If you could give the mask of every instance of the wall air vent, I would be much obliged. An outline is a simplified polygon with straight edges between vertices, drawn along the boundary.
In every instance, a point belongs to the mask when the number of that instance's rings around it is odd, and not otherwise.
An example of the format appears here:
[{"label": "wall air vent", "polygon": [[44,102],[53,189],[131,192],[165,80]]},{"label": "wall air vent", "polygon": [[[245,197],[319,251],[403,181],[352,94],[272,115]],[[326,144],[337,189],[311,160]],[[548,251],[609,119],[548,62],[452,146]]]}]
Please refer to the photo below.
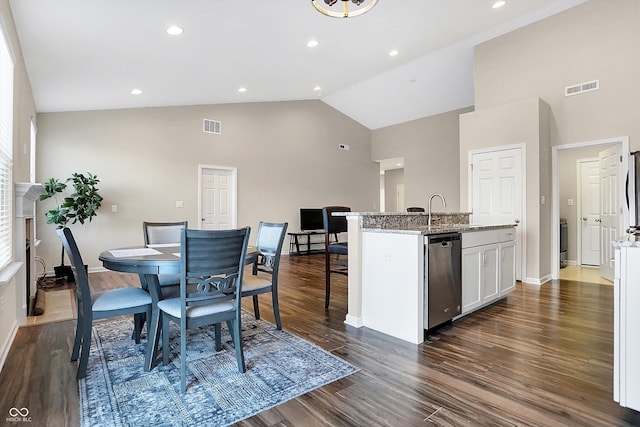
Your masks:
[{"label": "wall air vent", "polygon": [[221,134],[221,123],[222,122],[213,120],[207,119],[203,119],[203,132],[206,133]]},{"label": "wall air vent", "polygon": [[565,96],[570,96],[580,94],[586,92],[597,90],[599,89],[599,80],[594,80],[592,81],[586,82],[570,86],[565,87]]}]

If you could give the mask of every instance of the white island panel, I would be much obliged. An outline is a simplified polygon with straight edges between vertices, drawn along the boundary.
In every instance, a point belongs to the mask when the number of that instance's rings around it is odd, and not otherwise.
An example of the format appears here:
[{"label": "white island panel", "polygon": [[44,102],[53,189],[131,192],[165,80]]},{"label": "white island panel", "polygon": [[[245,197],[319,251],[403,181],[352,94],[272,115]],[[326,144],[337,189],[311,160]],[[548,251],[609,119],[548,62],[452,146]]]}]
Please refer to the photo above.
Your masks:
[{"label": "white island panel", "polygon": [[422,235],[417,233],[409,234],[377,232],[363,232],[362,258],[363,262],[362,289],[362,305],[364,326],[413,343],[418,344],[424,341],[423,316],[424,286],[424,249]]}]

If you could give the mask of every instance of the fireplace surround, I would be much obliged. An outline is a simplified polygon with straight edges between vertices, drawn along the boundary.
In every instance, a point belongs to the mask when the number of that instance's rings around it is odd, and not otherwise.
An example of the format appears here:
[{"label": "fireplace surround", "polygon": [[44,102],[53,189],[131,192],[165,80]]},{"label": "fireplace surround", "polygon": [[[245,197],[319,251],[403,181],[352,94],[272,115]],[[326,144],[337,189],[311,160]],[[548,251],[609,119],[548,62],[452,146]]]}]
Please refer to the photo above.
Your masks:
[{"label": "fireplace surround", "polygon": [[35,263],[36,250],[39,242],[35,237],[35,203],[39,196],[44,193],[43,184],[33,183],[15,182],[15,214],[14,247],[15,261],[22,262],[25,267],[20,274],[16,275],[17,320],[19,325],[24,325],[36,294],[37,282]]}]

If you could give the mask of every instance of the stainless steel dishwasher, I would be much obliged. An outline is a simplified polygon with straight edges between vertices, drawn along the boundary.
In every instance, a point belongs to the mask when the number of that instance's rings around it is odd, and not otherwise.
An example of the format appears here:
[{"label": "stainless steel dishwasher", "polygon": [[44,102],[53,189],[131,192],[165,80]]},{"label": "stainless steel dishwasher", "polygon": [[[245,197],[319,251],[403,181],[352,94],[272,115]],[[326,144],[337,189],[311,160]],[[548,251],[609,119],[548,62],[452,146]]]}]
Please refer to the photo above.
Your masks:
[{"label": "stainless steel dishwasher", "polygon": [[448,321],[461,313],[462,291],[461,268],[461,233],[445,233],[425,236],[425,292],[424,321],[425,329],[430,329]]}]

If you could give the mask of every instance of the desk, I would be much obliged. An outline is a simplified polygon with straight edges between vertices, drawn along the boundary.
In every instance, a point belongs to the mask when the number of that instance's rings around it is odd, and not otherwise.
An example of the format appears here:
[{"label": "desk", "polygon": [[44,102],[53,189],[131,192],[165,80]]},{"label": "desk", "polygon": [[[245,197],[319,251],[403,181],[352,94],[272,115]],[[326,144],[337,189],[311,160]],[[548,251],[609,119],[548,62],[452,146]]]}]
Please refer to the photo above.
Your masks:
[{"label": "desk", "polygon": [[[138,274],[143,288],[148,290],[152,298],[152,318],[148,323],[148,337],[147,349],[145,353],[145,362],[144,367],[146,371],[151,371],[158,345],[158,334],[149,329],[159,324],[158,319],[159,314],[157,304],[162,298],[162,288],[159,282],[158,275],[165,274],[180,274],[180,246],[156,246],[149,248],[142,246],[124,248],[112,249],[104,251],[99,255],[99,259],[102,263],[104,268],[114,271]],[[258,252],[254,246],[248,246],[244,265],[255,264],[257,260]],[[113,255],[117,251],[121,251],[121,256]],[[151,339],[153,334],[155,338]]]}]

